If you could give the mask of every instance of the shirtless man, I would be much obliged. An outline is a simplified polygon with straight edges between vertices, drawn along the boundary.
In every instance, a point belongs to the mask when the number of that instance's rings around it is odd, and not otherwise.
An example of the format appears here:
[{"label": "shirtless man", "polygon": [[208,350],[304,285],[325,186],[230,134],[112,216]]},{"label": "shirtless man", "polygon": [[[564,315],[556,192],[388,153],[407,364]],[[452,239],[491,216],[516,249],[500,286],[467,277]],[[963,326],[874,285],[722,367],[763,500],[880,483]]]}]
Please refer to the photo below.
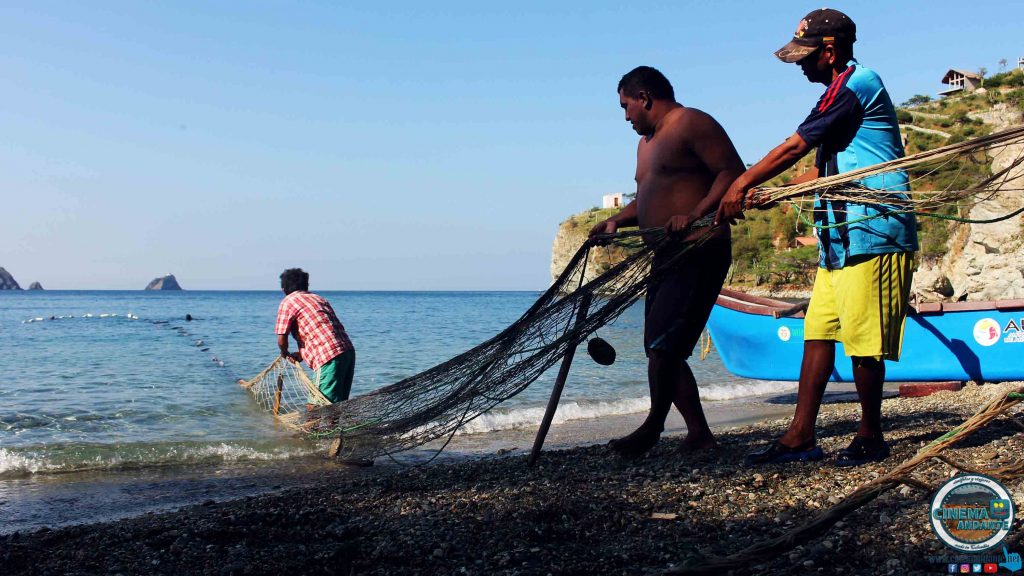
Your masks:
[{"label": "shirtless man", "polygon": [[[717,210],[720,200],[735,178],[744,171],[743,163],[724,129],[707,113],[676,103],[672,85],[659,71],[642,65],[626,74],[618,84],[619,101],[628,122],[641,137],[638,147],[636,176],[637,190],[635,200],[591,230],[590,235],[613,233],[624,226],[663,227],[682,242],[701,234],[689,230],[694,221]],[[627,456],[640,455],[656,445],[673,402],[683,416],[688,432],[681,445],[684,450],[706,449],[717,446],[701,407],[696,381],[686,361],[700,337],[731,263],[731,245],[728,227],[721,227],[670,271],[649,285],[645,305],[645,350],[649,360],[648,373],[651,402],[649,416],[635,432],[609,443],[613,450]],[[654,267],[676,252],[667,250],[655,254]]]}]

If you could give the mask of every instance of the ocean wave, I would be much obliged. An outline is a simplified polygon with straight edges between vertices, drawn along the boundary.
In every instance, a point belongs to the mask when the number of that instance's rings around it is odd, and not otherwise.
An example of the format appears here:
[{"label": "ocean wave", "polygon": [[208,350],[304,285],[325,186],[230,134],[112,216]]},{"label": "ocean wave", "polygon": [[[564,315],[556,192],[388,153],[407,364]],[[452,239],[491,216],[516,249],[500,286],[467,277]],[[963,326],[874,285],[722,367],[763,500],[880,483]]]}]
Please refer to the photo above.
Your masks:
[{"label": "ocean wave", "polygon": [[43,459],[36,458],[2,448],[0,448],[0,479],[10,477],[24,476],[38,473],[48,471],[49,467]]},{"label": "ocean wave", "polygon": [[747,380],[725,383],[718,383],[707,388],[699,389],[701,401],[724,401],[793,391],[797,386],[795,382]]},{"label": "ocean wave", "polygon": [[[606,402],[590,402],[564,401],[560,403],[553,420],[553,425],[574,420],[597,418],[612,415],[631,414],[648,410],[651,402],[647,396]],[[458,434],[472,434],[530,427],[536,427],[543,417],[546,407],[538,406],[518,409],[496,409],[486,413],[466,424],[459,430]]]},{"label": "ocean wave", "polygon": [[0,479],[23,477],[39,474],[56,474],[102,470],[124,470],[166,466],[284,460],[318,453],[319,447],[313,444],[279,445],[251,445],[223,442],[206,445],[177,445],[173,444],[140,446],[95,446],[63,447],[59,449],[47,449],[16,451],[0,448]]},{"label": "ocean wave", "polygon": [[[651,405],[649,396],[608,401],[564,401],[560,403],[552,424],[558,424],[570,421],[640,413],[647,411]],[[472,434],[524,428],[534,428],[543,418],[545,406],[507,409],[498,408],[484,414],[463,426],[456,434]],[[702,401],[726,401],[792,391],[796,385],[790,382],[760,381],[751,380],[715,384],[698,390]]]}]

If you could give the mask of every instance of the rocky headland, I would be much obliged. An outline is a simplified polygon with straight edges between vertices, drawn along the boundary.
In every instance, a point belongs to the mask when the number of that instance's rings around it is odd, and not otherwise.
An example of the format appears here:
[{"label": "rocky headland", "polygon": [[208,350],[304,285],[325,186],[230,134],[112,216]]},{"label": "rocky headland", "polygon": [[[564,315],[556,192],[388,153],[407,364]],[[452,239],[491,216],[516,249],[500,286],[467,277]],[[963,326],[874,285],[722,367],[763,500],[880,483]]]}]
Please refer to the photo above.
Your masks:
[{"label": "rocky headland", "polygon": [[21,290],[22,288],[8,271],[2,267],[0,267],[0,290]]},{"label": "rocky headland", "polygon": [[169,274],[164,276],[156,278],[149,283],[145,288],[145,290],[164,290],[168,291],[173,290],[183,290],[173,274]]},{"label": "rocky headland", "polygon": [[[566,219],[560,224],[553,244],[550,270],[552,282],[562,273],[575,253],[586,242],[591,228],[598,222],[614,214],[619,209],[598,209],[594,208]],[[629,254],[623,247],[611,246],[596,246],[591,249],[583,279],[584,283],[589,282],[623,260]]]}]

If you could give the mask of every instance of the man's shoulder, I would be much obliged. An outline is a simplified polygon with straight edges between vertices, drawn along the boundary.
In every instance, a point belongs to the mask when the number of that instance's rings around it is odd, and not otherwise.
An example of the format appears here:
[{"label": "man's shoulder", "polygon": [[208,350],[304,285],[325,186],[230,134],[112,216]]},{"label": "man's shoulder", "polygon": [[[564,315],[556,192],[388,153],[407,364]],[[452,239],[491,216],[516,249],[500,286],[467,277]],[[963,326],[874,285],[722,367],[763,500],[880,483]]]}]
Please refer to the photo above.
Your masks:
[{"label": "man's shoulder", "polygon": [[283,298],[282,305],[288,304],[289,305],[302,305],[308,303],[323,301],[324,299],[320,296],[314,293],[306,291],[294,291]]},{"label": "man's shoulder", "polygon": [[683,140],[707,137],[707,130],[716,130],[720,125],[711,115],[699,109],[690,107],[681,107],[673,111],[672,120],[667,127],[674,137]]},{"label": "man's shoulder", "polygon": [[700,109],[688,106],[677,109],[678,121],[685,124],[717,123],[713,117],[709,114]]},{"label": "man's shoulder", "polygon": [[855,67],[854,71],[847,80],[846,86],[855,92],[864,92],[869,91],[874,92],[885,89],[884,85],[881,78],[877,72],[858,63]]}]

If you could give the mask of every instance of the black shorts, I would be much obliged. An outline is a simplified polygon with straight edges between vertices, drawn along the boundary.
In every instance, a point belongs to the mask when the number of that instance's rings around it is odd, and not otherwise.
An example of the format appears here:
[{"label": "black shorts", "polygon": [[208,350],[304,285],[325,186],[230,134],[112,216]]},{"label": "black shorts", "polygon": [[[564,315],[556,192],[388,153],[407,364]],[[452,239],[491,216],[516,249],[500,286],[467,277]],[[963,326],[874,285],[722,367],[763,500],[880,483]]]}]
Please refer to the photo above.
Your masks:
[{"label": "black shorts", "polygon": [[[729,239],[713,239],[680,257],[680,261],[663,275],[652,279],[648,287],[645,303],[645,324],[644,339],[645,351],[649,355],[652,350],[680,356],[684,359],[689,358],[702,333],[727,274],[731,261],[731,243]],[[656,270],[679,251],[674,249],[656,253],[652,265],[652,270]]]}]

